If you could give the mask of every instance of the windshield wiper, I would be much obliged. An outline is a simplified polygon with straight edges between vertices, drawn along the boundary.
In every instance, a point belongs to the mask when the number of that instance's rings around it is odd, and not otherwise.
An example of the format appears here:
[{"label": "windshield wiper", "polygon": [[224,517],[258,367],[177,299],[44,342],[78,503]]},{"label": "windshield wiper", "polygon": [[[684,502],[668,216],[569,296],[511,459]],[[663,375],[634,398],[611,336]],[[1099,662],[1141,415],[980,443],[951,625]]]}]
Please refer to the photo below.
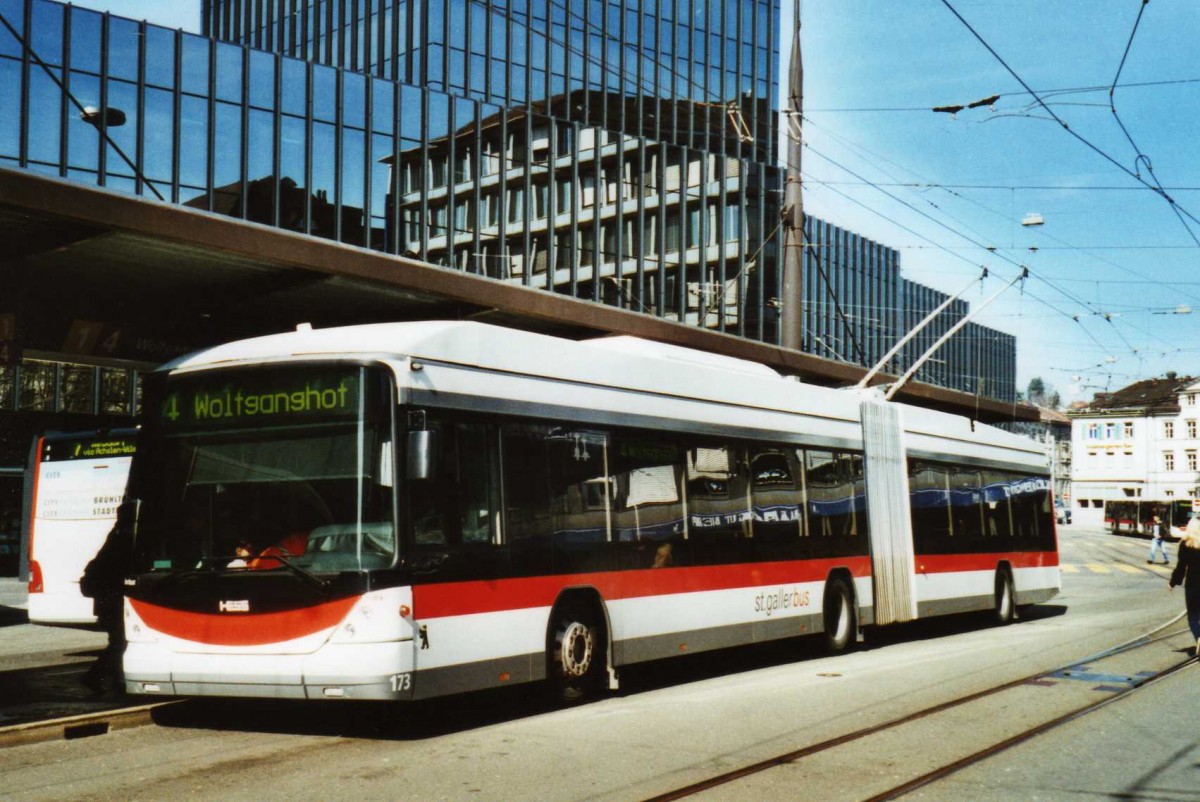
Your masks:
[{"label": "windshield wiper", "polygon": [[277,554],[272,554],[265,557],[261,557],[258,559],[271,559],[276,560],[295,573],[311,583],[320,590],[324,592],[328,590],[329,585],[329,581],[321,578],[307,569],[303,568],[284,557]]}]

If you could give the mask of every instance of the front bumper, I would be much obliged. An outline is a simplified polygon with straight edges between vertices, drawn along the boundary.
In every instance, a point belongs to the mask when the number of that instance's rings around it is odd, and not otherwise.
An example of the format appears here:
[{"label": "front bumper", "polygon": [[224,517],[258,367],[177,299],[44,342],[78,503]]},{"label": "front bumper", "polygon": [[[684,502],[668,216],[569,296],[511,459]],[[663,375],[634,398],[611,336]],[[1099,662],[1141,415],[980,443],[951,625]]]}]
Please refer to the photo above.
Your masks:
[{"label": "front bumper", "polygon": [[413,698],[413,642],[406,640],[371,644],[328,644],[311,654],[257,654],[173,652],[153,643],[130,643],[124,655],[125,691],[132,695],[246,697],[292,699],[347,699],[404,701]]}]

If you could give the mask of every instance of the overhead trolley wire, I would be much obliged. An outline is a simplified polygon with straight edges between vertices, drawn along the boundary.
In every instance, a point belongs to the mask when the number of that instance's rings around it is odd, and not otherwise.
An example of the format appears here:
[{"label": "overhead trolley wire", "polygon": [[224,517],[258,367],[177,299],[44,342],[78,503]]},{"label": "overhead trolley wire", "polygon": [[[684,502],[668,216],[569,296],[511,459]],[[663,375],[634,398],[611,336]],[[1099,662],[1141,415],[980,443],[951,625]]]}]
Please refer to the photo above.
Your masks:
[{"label": "overhead trolley wire", "polygon": [[1142,4],[1139,9],[1119,64],[1116,74],[1108,91],[1109,101],[1109,106],[1115,120],[1131,146],[1140,159],[1143,155],[1119,115],[1115,106],[1115,92],[1119,79],[1127,60],[1135,37],[1145,10],[1149,0],[1142,0]]},{"label": "overhead trolley wire", "polygon": [[[1040,236],[1061,244],[1064,248],[1074,250],[1092,259],[1109,265],[1138,278],[1143,281],[1174,290],[1176,283],[1159,281],[1103,256],[1088,252],[1086,247],[1073,245],[1058,237],[1043,231]],[[826,126],[814,122],[806,117],[807,122],[821,129],[848,148],[859,150],[881,159],[910,174],[919,178],[921,176],[903,165],[879,155],[867,148],[835,133]],[[985,204],[945,188],[949,185],[924,182],[914,186],[921,187],[938,188],[1010,223],[1015,222],[1014,216],[996,210]],[[911,186],[903,183],[894,185],[863,180],[855,182],[821,182],[827,187],[833,184],[842,184],[878,187],[882,186],[903,188]],[[1193,249],[1192,244],[1178,246],[1146,246],[1150,248]],[[986,185],[990,188],[1013,190],[1020,187],[993,185]],[[1200,296],[1180,292],[1183,296],[1200,303]],[[1139,186],[1123,188],[1138,191],[1154,190],[1148,187]],[[1111,246],[1116,249],[1132,249],[1136,246]],[[1054,246],[1044,247],[1038,249],[1053,249]],[[1014,250],[997,247],[996,250]],[[969,247],[978,247],[974,243]]]},{"label": "overhead trolley wire", "polygon": [[[1071,319],[1079,325],[1084,334],[1106,353],[1111,350],[1086,328],[1078,315],[1074,315],[1056,306],[1050,302],[1033,293],[1027,293],[1030,298],[1043,305],[1059,316]],[[890,223],[940,248],[940,244],[877,210],[848,195],[830,187],[830,190],[853,203],[878,216]],[[910,205],[890,194],[885,192],[890,197],[921,215],[957,234],[965,238],[965,236]],[[959,253],[952,251],[946,251],[951,255],[975,267],[979,266]],[[1010,263],[1024,269],[1023,265],[1005,257],[1001,257]],[[837,165],[837,163],[814,150],[813,152]],[[819,179],[809,176],[811,180],[822,183]],[[1078,299],[1071,298],[1079,304]],[[811,150],[811,146],[807,146]]]},{"label": "overhead trolley wire", "polygon": [[[1034,99],[1066,132],[1104,159],[1135,180],[1149,188],[1166,200],[1179,217],[1185,216],[1194,222],[1200,222],[1191,212],[1179,205],[1177,201],[1161,187],[1147,181],[1136,170],[1131,170],[1105,151],[1070,127],[1071,126],[1052,110],[1049,106],[976,30],[957,10],[949,0],[941,0],[942,4],[948,9],[1004,68]],[[1184,226],[1200,248],[1200,240],[1185,221]]]},{"label": "overhead trolley wire", "polygon": [[[839,162],[806,143],[805,147],[811,152],[846,172],[914,212],[969,242],[976,247],[987,248],[951,226],[935,218],[865,178]],[[927,242],[972,265],[977,266],[964,256],[923,235],[842,192],[831,187],[827,187],[831,191]],[[1031,271],[1030,276],[1056,291],[1070,301],[1083,306],[1090,316],[1105,316],[1104,310],[1098,310],[1089,302],[1084,301],[1060,287],[1046,277]],[[1033,293],[1028,293],[1029,297],[1058,314],[1072,319],[1097,346],[1108,349],[1084,324],[1080,315],[1071,314]],[[1024,265],[1002,253],[990,251],[994,256],[1024,270]],[[1110,316],[1108,320],[1121,340],[1134,354],[1138,352],[1117,329]],[[1161,339],[1147,332],[1138,329],[1141,333]],[[810,175],[810,179],[822,184],[824,183]]]},{"label": "overhead trolley wire", "polygon": [[[1135,161],[1135,173],[1138,164],[1144,164],[1147,171],[1161,194],[1169,199],[1154,171],[1150,158],[1140,149],[1122,120],[1115,105],[1115,89],[1126,62],[1147,4],[1150,0],[1143,0],[1140,7],[1111,87],[1108,92],[1109,98],[1109,105],[1113,118],[1136,154]],[[1196,235],[1176,204],[1172,203],[1171,208],[1196,244],[1200,247],[1200,239]]]},{"label": "overhead trolley wire", "polygon": [[[858,113],[881,112],[931,112],[931,106],[921,106],[919,107],[861,107],[857,108],[845,107],[841,108],[833,107],[808,109],[805,113]],[[1108,92],[1110,85],[1037,90],[1044,97],[1055,97],[1067,94],[1081,94],[1099,92]],[[1119,88],[1139,88],[1200,83],[1200,78],[1189,78],[1125,83],[1116,85]],[[997,93],[996,99],[1028,95],[1032,93],[1025,91]]]}]

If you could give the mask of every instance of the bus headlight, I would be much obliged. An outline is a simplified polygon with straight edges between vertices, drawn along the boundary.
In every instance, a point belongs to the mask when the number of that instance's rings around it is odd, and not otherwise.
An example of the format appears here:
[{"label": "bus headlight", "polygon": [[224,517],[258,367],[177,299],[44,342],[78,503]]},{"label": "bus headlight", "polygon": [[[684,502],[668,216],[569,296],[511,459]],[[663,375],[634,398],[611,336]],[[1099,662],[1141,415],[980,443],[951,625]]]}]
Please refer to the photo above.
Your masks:
[{"label": "bus headlight", "polygon": [[124,602],[124,624],[126,640],[130,643],[157,643],[159,638],[149,629],[133,609],[127,597]]},{"label": "bus headlight", "polygon": [[331,638],[331,642],[336,644],[357,643],[377,643],[413,639],[412,620],[402,617],[399,612],[402,602],[401,597],[411,597],[406,589],[393,588],[365,594],[338,625]]}]

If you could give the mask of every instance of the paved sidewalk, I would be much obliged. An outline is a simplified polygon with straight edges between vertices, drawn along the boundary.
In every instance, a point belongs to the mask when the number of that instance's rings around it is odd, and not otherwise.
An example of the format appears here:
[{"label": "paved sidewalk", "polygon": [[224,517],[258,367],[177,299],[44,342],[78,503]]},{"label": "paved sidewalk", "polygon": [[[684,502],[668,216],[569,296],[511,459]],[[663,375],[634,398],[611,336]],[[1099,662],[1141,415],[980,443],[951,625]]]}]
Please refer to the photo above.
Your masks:
[{"label": "paved sidewalk", "polygon": [[112,692],[97,695],[82,684],[81,677],[106,644],[106,634],[95,631],[33,625],[28,623],[26,586],[14,577],[0,578],[0,727],[40,720],[112,709],[130,704],[123,696]]}]

